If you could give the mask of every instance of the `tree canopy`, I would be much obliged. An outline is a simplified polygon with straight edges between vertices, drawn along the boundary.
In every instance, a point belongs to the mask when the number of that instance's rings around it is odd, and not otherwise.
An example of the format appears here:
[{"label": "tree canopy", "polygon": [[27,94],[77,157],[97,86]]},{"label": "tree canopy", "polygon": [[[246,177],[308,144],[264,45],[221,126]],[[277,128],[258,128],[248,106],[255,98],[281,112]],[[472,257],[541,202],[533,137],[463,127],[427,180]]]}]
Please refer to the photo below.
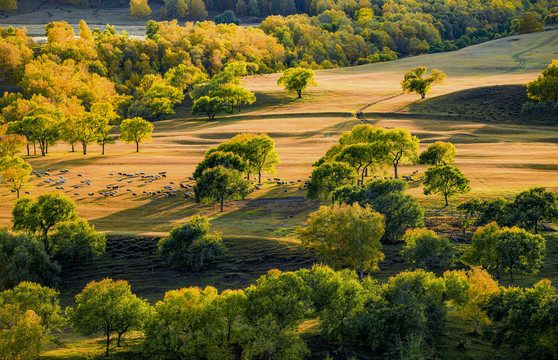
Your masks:
[{"label": "tree canopy", "polygon": [[471,189],[469,185],[470,181],[465,176],[458,168],[451,165],[445,165],[428,168],[425,173],[424,188],[424,194],[429,195],[433,193],[444,196],[446,206],[449,206],[448,198],[454,195],[460,194],[464,194],[470,191]]},{"label": "tree canopy", "polygon": [[302,68],[289,68],[283,72],[282,76],[278,78],[277,83],[279,86],[283,85],[287,91],[291,92],[295,92],[298,94],[298,98],[302,98],[302,92],[306,89],[308,85],[317,86],[317,84],[314,78],[315,73],[311,70]]},{"label": "tree canopy", "polygon": [[136,152],[139,152],[139,144],[145,142],[151,142],[151,134],[153,130],[153,124],[141,118],[137,117],[132,119],[127,119],[123,121],[120,126],[121,128],[121,133],[119,139],[127,143],[136,143]]},{"label": "tree canopy", "polygon": [[404,75],[404,79],[401,83],[402,88],[404,92],[415,92],[422,96],[421,97],[423,100],[425,98],[427,93],[430,91],[432,86],[443,83],[445,81],[446,75],[440,70],[436,69],[432,69],[431,74],[427,77],[422,77],[427,73],[427,68],[420,66],[408,72]]}]

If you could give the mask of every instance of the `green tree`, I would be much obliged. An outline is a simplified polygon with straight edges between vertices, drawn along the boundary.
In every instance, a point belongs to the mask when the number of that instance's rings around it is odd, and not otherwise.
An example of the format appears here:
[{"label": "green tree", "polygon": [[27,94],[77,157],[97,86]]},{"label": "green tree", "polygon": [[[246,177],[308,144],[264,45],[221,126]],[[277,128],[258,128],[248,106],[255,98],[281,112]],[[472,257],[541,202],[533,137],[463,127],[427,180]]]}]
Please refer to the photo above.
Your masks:
[{"label": "green tree", "polygon": [[281,77],[278,78],[277,83],[279,86],[283,85],[287,91],[291,92],[295,92],[298,94],[298,98],[302,97],[302,92],[306,89],[308,85],[317,86],[317,84],[314,78],[315,73],[311,70],[302,68],[290,68],[284,71]]},{"label": "green tree", "polygon": [[101,135],[101,131],[108,125],[108,120],[95,113],[91,112],[76,117],[73,124],[75,133],[75,139],[82,143],[83,154],[87,156],[87,145],[92,142],[95,142],[99,140]]},{"label": "green tree", "polygon": [[7,11],[13,10],[17,10],[17,0],[1,0],[0,3],[0,9],[3,10],[9,10]]},{"label": "green tree", "polygon": [[236,170],[240,172],[244,172],[247,166],[246,162],[238,155],[237,155],[232,152],[228,152],[216,151],[214,152],[208,152],[202,161],[197,165],[193,175],[194,179],[199,179],[202,175],[205,170],[221,166],[225,168],[230,169]]},{"label": "green tree", "polygon": [[501,231],[497,224],[493,222],[486,225],[476,230],[476,231],[472,238],[470,247],[466,250],[461,259],[465,263],[472,266],[479,266],[489,270],[495,270],[497,274],[496,278],[500,279],[500,263],[499,254],[496,250],[496,245],[499,240],[499,238]]},{"label": "green tree", "polygon": [[[307,191],[306,196],[311,199],[327,199],[334,190],[342,186],[354,183],[357,178],[357,174],[355,170],[346,163],[332,162],[334,163],[326,163],[315,168],[312,173],[310,179],[307,184]],[[334,200],[332,197],[332,203]]]},{"label": "green tree", "polygon": [[347,267],[357,271],[362,280],[365,271],[373,271],[378,269],[378,263],[385,258],[381,249],[380,239],[384,233],[384,216],[374,211],[368,206],[364,208],[357,204],[351,205],[342,204],[331,207],[322,207],[316,212],[311,214],[307,222],[307,226],[298,230],[302,245],[309,250],[315,251],[319,260],[337,270]]},{"label": "green tree", "polygon": [[558,60],[553,60],[551,64],[542,72],[542,75],[537,77],[537,79],[527,84],[527,94],[530,99],[541,102],[550,101],[558,103]]},{"label": "green tree", "polygon": [[78,220],[63,222],[56,225],[55,231],[49,238],[50,248],[54,258],[58,263],[64,267],[73,266],[71,265],[91,262],[97,259],[106,249],[106,235],[101,233],[96,232],[94,226],[89,225],[88,222],[82,219]]},{"label": "green tree", "polygon": [[556,315],[558,311],[558,303],[556,299],[556,290],[548,279],[543,279],[530,288],[517,287],[501,288],[500,292],[494,293],[482,306],[491,322],[485,334],[492,340],[494,347],[506,345],[509,350],[519,358],[526,359],[546,359],[556,358],[558,346],[555,330],[558,323]]},{"label": "green tree", "polygon": [[402,249],[401,254],[406,261],[422,268],[428,269],[432,267],[447,267],[453,264],[456,251],[455,247],[451,244],[446,237],[437,235],[434,231],[426,229],[415,229],[413,230],[408,230],[403,238],[405,244]]},{"label": "green tree", "polygon": [[[7,135],[3,134],[3,131],[0,127],[0,158],[6,156],[12,158],[14,157],[23,150],[27,142],[26,138],[23,136],[15,134],[9,134]],[[3,128],[7,130],[7,125]]]},{"label": "green tree", "polygon": [[394,170],[394,176],[396,180],[398,177],[398,165],[405,163],[414,163],[418,157],[419,141],[418,137],[414,136],[407,129],[393,128],[395,129],[386,130],[383,135],[383,142],[386,147],[388,152],[391,156],[390,162],[392,163]]},{"label": "green tree", "polygon": [[240,25],[240,21],[236,16],[233,10],[227,10],[220,14],[216,16],[215,15],[214,22],[217,24],[231,24]]},{"label": "green tree", "polygon": [[227,107],[225,100],[219,97],[202,96],[198,99],[194,101],[191,112],[193,114],[202,114],[207,115],[210,120],[214,120],[216,115],[220,113],[228,113],[233,111],[228,105]]},{"label": "green tree", "polygon": [[509,207],[513,212],[512,216],[513,220],[513,224],[519,225],[520,227],[528,229],[534,229],[536,235],[539,230],[539,225],[542,221],[546,221],[550,222],[558,220],[558,197],[552,192],[548,191],[542,187],[536,187],[522,192],[516,196],[514,200]]},{"label": "green tree", "polygon": [[184,92],[192,90],[194,86],[203,82],[207,81],[207,75],[204,73],[197,67],[190,65],[181,64],[171,69],[164,75],[165,81],[170,85],[176,88],[180,89]]},{"label": "green tree", "polygon": [[153,124],[139,117],[134,117],[136,118],[123,120],[121,124],[121,133],[119,139],[127,143],[136,142],[136,152],[139,152],[139,144],[145,142],[151,142],[151,135],[153,131]]},{"label": "green tree", "polygon": [[16,191],[16,195],[19,200],[20,190],[27,186],[30,176],[32,170],[31,165],[24,160],[18,157],[14,157],[12,158],[6,158],[3,162],[0,158],[0,176],[2,180],[3,185],[8,187]]},{"label": "green tree", "polygon": [[196,202],[211,203],[215,201],[220,202],[220,211],[223,212],[223,204],[226,199],[234,199],[243,198],[248,195],[250,183],[246,180],[242,179],[242,175],[239,171],[232,169],[228,169],[222,166],[217,167],[205,170],[197,181],[194,187],[195,198]]},{"label": "green tree", "polygon": [[41,155],[45,156],[48,150],[48,145],[54,145],[60,136],[59,129],[60,122],[63,120],[63,115],[59,110],[46,107],[37,107],[29,112],[23,119],[21,124],[22,128],[26,129],[30,137],[38,142],[41,151]]},{"label": "green tree", "polygon": [[211,96],[221,98],[232,106],[237,108],[239,113],[241,110],[241,105],[249,104],[253,104],[256,100],[254,93],[237,84],[229,83],[220,86],[215,90],[211,92]]},{"label": "green tree", "polygon": [[222,240],[220,233],[216,232],[209,233],[209,222],[207,218],[195,215],[185,224],[174,228],[167,237],[162,238],[158,243],[158,254],[167,265],[182,271],[199,271],[208,263],[212,262],[216,258],[225,254],[227,249]]},{"label": "green tree", "polygon": [[60,222],[76,220],[78,217],[75,203],[67,196],[59,192],[48,192],[40,195],[36,200],[28,197],[20,199],[15,203],[12,213],[13,230],[20,231],[24,231],[31,234],[38,234],[45,245],[47,252],[51,251],[48,240],[49,232],[55,228]]},{"label": "green tree", "polygon": [[110,279],[105,279],[98,282],[93,281],[86,285],[82,292],[76,296],[76,308],[69,312],[69,318],[73,328],[83,335],[88,336],[94,335],[102,333],[106,336],[106,348],[105,355],[109,357],[110,338],[112,334],[117,333],[119,338],[126,332],[135,329],[141,329],[148,316],[150,309],[146,301],[136,297],[131,291],[130,285],[125,281],[121,280],[117,281]]},{"label": "green tree", "polygon": [[470,191],[471,189],[469,185],[470,181],[465,176],[458,168],[451,165],[444,165],[429,168],[425,173],[424,188],[424,194],[429,195],[433,193],[444,196],[446,206],[449,206],[448,198],[457,194],[464,194]]},{"label": "green tree", "polygon": [[454,162],[454,158],[457,152],[457,151],[454,145],[448,142],[443,142],[439,141],[428,145],[426,150],[421,153],[420,152],[419,161],[420,164],[436,166],[441,165],[446,165]]},{"label": "green tree", "polygon": [[0,293],[0,304],[9,304],[17,307],[22,311],[26,311],[31,310],[40,318],[40,322],[46,335],[53,330],[62,331],[66,321],[63,317],[59,303],[59,292],[50,288],[36,283],[24,281],[20,283],[12,289],[6,290]]},{"label": "green tree", "polygon": [[499,262],[499,266],[502,271],[509,271],[511,282],[514,281],[513,276],[514,270],[528,275],[537,273],[545,253],[545,239],[539,235],[533,235],[522,229],[514,227],[510,229],[504,227],[498,235],[498,239],[495,245],[495,250],[497,254]]},{"label": "green tree", "polygon": [[184,98],[184,94],[181,89],[171,86],[162,81],[154,83],[145,94],[145,97],[141,100],[151,111],[150,115],[154,117],[159,121],[161,114],[174,114],[174,106],[178,103],[182,102]]},{"label": "green tree", "polygon": [[357,173],[361,172],[361,185],[364,185],[364,179],[369,169],[373,169],[375,171],[385,165],[387,154],[387,148],[383,142],[374,142],[372,143],[363,143],[351,144],[342,148],[338,154],[334,156],[334,161],[347,163],[355,169]]},{"label": "green tree", "polygon": [[405,93],[414,92],[420,94],[422,99],[424,99],[426,95],[431,89],[432,85],[440,84],[445,81],[446,75],[440,70],[436,69],[432,69],[430,76],[424,78],[423,76],[426,74],[427,68],[422,66],[414,69],[410,71],[405,74],[404,79],[401,83],[402,89]]},{"label": "green tree", "polygon": [[51,261],[42,244],[32,236],[23,234],[15,235],[8,233],[7,229],[0,229],[0,291],[14,287],[23,281],[30,281],[54,288],[58,287],[60,268],[58,264]]}]

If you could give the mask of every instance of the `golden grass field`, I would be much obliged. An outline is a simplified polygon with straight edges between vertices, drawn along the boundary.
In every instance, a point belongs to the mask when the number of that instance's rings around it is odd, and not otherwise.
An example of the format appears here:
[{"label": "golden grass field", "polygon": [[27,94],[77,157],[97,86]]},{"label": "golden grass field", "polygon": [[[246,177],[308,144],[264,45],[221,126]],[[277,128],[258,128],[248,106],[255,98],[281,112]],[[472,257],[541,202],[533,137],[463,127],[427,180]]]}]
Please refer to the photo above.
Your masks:
[{"label": "golden grass field", "polygon": [[[188,100],[164,120],[156,123],[152,144],[142,144],[137,154],[133,144],[109,145],[105,156],[101,156],[99,146],[91,144],[88,156],[81,155],[79,147],[71,154],[69,144],[61,143],[51,149],[46,157],[31,156],[28,160],[36,170],[51,168],[54,179],[60,169],[70,169],[65,193],[75,200],[80,214],[103,232],[121,234],[163,234],[195,213],[211,216],[216,227],[228,235],[245,235],[285,237],[320,204],[304,200],[298,184],[281,186],[270,183],[244,201],[227,202],[225,213],[219,215],[217,207],[194,204],[192,199],[143,196],[142,191],[158,190],[171,182],[185,182],[208,149],[242,132],[264,132],[274,138],[281,161],[276,175],[263,175],[264,179],[278,177],[288,181],[305,180],[312,171],[311,166],[341,134],[362,122],[351,114],[362,108],[366,122],[389,128],[396,127],[406,128],[422,139],[421,150],[434,140],[452,141],[458,149],[457,164],[471,180],[472,192],[466,196],[508,196],[533,186],[558,187],[558,134],[556,124],[525,118],[520,113],[520,105],[526,100],[524,85],[538,75],[558,54],[558,30],[510,37],[448,53],[426,55],[385,63],[315,72],[319,87],[308,89],[299,100],[275,85],[279,74],[250,77],[243,80],[259,99],[252,108],[213,121],[189,116],[190,104]],[[404,72],[419,65],[442,69],[448,74],[445,84],[435,87],[423,101],[415,94],[402,94],[399,83]],[[117,183],[117,172],[141,172],[153,173],[167,171],[167,178],[147,184],[136,178],[132,184]],[[0,226],[9,226],[14,194],[2,188],[0,198],[4,204],[0,211]],[[422,195],[422,187],[414,183],[409,193],[421,197],[426,207],[439,207],[442,203],[438,197]],[[55,188],[34,177],[30,193],[34,196]],[[106,198],[97,194],[108,185],[125,185],[116,197]],[[93,186],[74,191],[71,186],[86,178],[93,180]],[[416,168],[423,171],[424,167],[406,166],[401,173],[409,173]],[[131,189],[139,195],[135,198],[125,188]],[[252,211],[262,212],[263,216],[249,215]],[[88,197],[87,192],[95,192],[96,196]]]}]

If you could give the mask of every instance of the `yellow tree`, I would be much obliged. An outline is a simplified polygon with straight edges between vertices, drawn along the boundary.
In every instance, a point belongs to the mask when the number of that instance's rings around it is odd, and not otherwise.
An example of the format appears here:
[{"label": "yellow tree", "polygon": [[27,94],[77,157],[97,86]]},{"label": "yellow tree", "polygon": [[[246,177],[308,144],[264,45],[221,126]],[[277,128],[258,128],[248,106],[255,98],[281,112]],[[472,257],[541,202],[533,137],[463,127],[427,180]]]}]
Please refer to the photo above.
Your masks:
[{"label": "yellow tree", "polygon": [[130,15],[133,17],[137,17],[137,18],[150,16],[149,15],[153,12],[152,11],[148,4],[148,0],[130,0]]},{"label": "yellow tree", "polygon": [[33,310],[22,311],[16,306],[9,304],[0,305],[0,358],[5,359],[36,359],[39,354],[41,345],[46,339],[44,335],[44,329],[41,325],[41,319]]},{"label": "yellow tree", "polygon": [[426,77],[422,76],[426,74],[427,68],[420,66],[408,72],[404,75],[404,79],[401,83],[402,89],[405,93],[415,92],[421,95],[421,99],[424,99],[426,95],[431,89],[432,85],[444,83],[446,76],[441,70],[436,69],[432,69],[430,76]]},{"label": "yellow tree", "polygon": [[11,189],[15,190],[17,194],[17,198],[19,198],[20,190],[26,186],[30,176],[32,169],[29,163],[18,157],[13,158],[4,160],[0,165],[1,170],[0,174],[4,182],[4,186],[10,187]]},{"label": "yellow tree", "polygon": [[[455,297],[452,301],[456,307],[460,316],[465,319],[469,319],[475,322],[474,334],[478,334],[478,331],[481,324],[487,324],[489,320],[485,312],[481,308],[481,304],[485,302],[491,295],[499,291],[498,282],[494,280],[486,270],[477,267],[473,267],[468,271],[463,270],[455,271],[447,271],[444,275],[446,282],[450,279],[459,280],[466,285],[461,296]],[[454,281],[451,283],[459,283],[459,281]]]},{"label": "yellow tree", "polygon": [[0,0],[0,10],[17,10],[17,0]]}]

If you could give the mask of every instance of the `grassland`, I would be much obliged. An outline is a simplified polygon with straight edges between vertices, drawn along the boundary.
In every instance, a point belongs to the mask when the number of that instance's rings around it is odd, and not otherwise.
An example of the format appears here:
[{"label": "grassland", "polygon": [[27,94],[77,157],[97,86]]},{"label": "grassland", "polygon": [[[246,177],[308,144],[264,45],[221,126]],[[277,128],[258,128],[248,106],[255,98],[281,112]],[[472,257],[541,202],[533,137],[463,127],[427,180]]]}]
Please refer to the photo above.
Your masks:
[{"label": "grassland", "polygon": [[[312,265],[313,259],[303,254],[292,234],[321,203],[305,199],[297,181],[307,179],[312,165],[343,132],[364,121],[389,128],[405,127],[421,139],[421,150],[434,140],[452,141],[458,149],[457,164],[471,180],[472,191],[467,197],[509,196],[536,185],[558,190],[558,119],[531,119],[521,114],[520,108],[525,99],[525,84],[536,77],[558,54],[558,30],[502,39],[449,53],[425,55],[392,62],[316,72],[317,88],[310,88],[299,101],[276,86],[278,74],[244,78],[245,85],[256,93],[258,100],[254,106],[236,114],[209,121],[189,115],[191,103],[186,101],[171,115],[156,123],[152,143],[142,145],[138,154],[134,145],[119,143],[107,147],[107,155],[101,157],[99,146],[90,145],[90,155],[84,156],[62,143],[50,149],[48,157],[32,156],[28,158],[34,169],[51,169],[53,179],[60,169],[70,169],[65,193],[76,201],[80,215],[110,236],[107,252],[94,266],[82,266],[64,274],[61,287],[62,304],[71,306],[73,297],[89,281],[109,277],[129,280],[135,292],[153,302],[160,300],[165,290],[186,286],[244,287],[271,268],[293,270]],[[224,213],[218,213],[218,206],[204,206],[184,198],[146,197],[142,191],[155,191],[172,182],[186,182],[207,149],[242,132],[265,132],[275,139],[281,162],[275,175],[264,174],[264,179],[278,177],[296,184],[281,186],[269,181],[245,200],[226,202]],[[154,254],[157,239],[194,214],[208,215],[214,228],[222,233],[230,252],[224,259],[207,271],[199,274],[181,274],[166,268]],[[448,76],[445,84],[434,88],[424,101],[415,94],[401,94],[399,83],[405,71],[420,65],[442,69]],[[476,358],[492,354],[487,345],[467,336],[469,324],[456,320],[442,350],[452,358]],[[103,346],[95,340],[79,338],[72,334],[62,334],[60,347],[52,347],[43,355],[45,359],[91,358]],[[558,237],[548,234],[548,251],[543,270],[535,277],[518,277],[516,283],[527,286],[544,277],[558,281]],[[396,245],[383,248],[386,258],[375,277],[382,281],[406,268]],[[418,197],[430,216],[442,207],[442,198],[423,196],[420,183],[412,183],[408,192]],[[167,177],[150,183],[136,178],[132,183],[118,182],[117,172],[134,173],[141,171],[149,173],[167,172]],[[4,188],[0,192],[0,226],[9,226],[14,195]],[[30,194],[34,196],[55,188],[33,178]],[[134,358],[138,343],[133,337],[118,358]],[[116,197],[105,197],[98,194],[109,185],[124,185]],[[430,224],[450,234],[453,219],[447,218]],[[320,348],[313,324],[305,324],[307,337],[315,347]],[[468,340],[471,351],[459,353],[455,347],[461,338]],[[424,167],[404,166],[401,174],[409,174],[416,168],[422,174]],[[70,188],[89,178],[93,181],[91,187]],[[363,120],[356,119],[352,113],[363,111]],[[134,197],[126,187],[139,195]],[[449,216],[449,209],[440,214]]]}]

